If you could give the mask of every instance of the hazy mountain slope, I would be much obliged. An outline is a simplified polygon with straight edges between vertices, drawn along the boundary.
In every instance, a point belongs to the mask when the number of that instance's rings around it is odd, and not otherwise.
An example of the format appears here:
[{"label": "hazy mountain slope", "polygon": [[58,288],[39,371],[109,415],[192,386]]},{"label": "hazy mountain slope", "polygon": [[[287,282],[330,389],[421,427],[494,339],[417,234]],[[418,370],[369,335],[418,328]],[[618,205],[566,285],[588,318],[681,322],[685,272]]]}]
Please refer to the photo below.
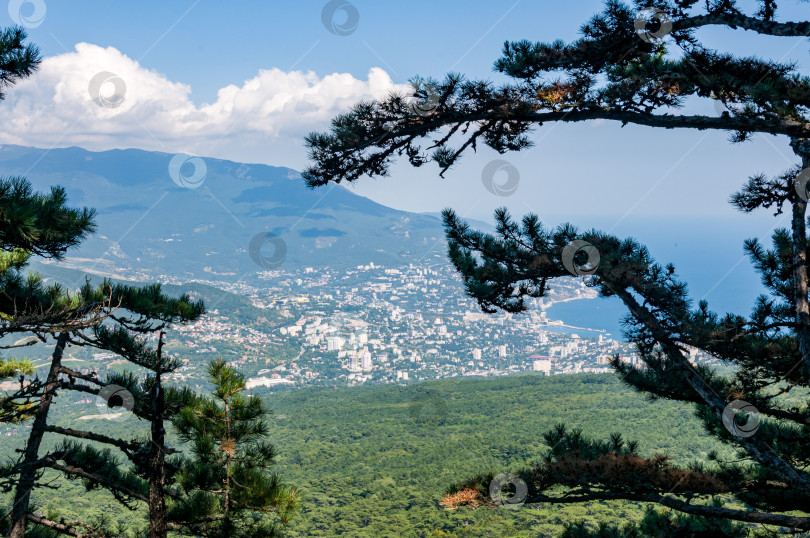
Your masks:
[{"label": "hazy mountain slope", "polygon": [[[443,255],[441,226],[437,217],[394,210],[362,197],[339,185],[315,190],[306,189],[298,173],[290,169],[204,158],[202,172],[188,161],[179,169],[182,175],[193,181],[195,172],[205,173],[197,188],[185,188],[173,181],[169,168],[174,155],[136,150],[89,151],[76,147],[48,150],[15,146],[0,146],[0,174],[27,176],[36,189],[46,189],[53,185],[64,185],[72,203],[97,208],[99,233],[71,255],[73,263],[107,273],[149,276],[159,272],[187,278],[213,274],[237,277],[269,268],[326,264],[332,266],[355,265],[372,261],[385,264],[416,262],[429,251]],[[261,249],[269,267],[259,267],[249,254],[250,239],[262,232],[277,234],[287,251],[283,257],[270,242]]]}]

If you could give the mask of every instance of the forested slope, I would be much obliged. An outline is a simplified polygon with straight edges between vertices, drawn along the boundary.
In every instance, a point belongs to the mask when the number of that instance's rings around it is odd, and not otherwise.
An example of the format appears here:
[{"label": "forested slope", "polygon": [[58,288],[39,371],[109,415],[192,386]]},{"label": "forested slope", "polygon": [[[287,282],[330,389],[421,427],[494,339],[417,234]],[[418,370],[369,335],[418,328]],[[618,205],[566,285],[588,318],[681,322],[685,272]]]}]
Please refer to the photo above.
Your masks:
[{"label": "forested slope", "polygon": [[[704,457],[716,445],[703,432],[688,407],[667,402],[651,402],[619,383],[613,375],[540,376],[527,375],[493,379],[446,380],[411,386],[375,386],[333,389],[309,389],[265,394],[275,414],[270,438],[280,451],[279,470],[288,482],[301,486],[304,497],[303,509],[288,531],[292,536],[553,536],[562,530],[564,523],[584,519],[591,521],[642,516],[642,505],[623,503],[595,503],[585,506],[445,511],[437,503],[452,483],[486,470],[516,469],[536,461],[545,451],[542,434],[560,421],[598,437],[622,430],[641,442],[642,453],[666,452],[681,462]],[[85,492],[79,484],[67,484],[57,491],[38,490],[35,499],[42,511],[56,510],[63,517],[107,514],[112,520],[135,518],[138,514],[122,512],[103,492]],[[79,404],[57,421],[67,423],[97,412],[92,404]],[[97,420],[97,426],[109,431],[137,426],[133,420]],[[18,436],[0,438],[0,453],[7,459]]]}]

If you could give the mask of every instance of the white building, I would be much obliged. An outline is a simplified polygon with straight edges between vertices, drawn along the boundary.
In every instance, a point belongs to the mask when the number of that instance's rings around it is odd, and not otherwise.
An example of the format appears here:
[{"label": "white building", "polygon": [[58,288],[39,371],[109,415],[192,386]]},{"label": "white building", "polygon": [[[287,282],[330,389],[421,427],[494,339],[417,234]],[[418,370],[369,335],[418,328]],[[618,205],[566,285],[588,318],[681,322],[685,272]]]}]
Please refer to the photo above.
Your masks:
[{"label": "white building", "polygon": [[327,345],[327,351],[340,351],[343,347],[346,341],[341,337],[337,336],[333,336],[326,339]]},{"label": "white building", "polygon": [[475,361],[480,361],[482,357],[482,353],[480,349],[474,349],[472,353],[474,362]]},{"label": "white building", "polygon": [[633,353],[628,356],[620,356],[619,361],[623,363],[638,367],[642,367],[644,365],[643,361],[639,355],[635,353]]},{"label": "white building", "polygon": [[372,356],[368,349],[364,349],[359,353],[360,369],[366,371],[371,370],[372,366]]},{"label": "white building", "polygon": [[319,345],[321,340],[321,336],[317,335],[311,335],[306,337],[306,343],[311,346],[315,346]]},{"label": "white building", "polygon": [[551,360],[548,358],[541,358],[533,361],[532,366],[532,370],[536,372],[543,372],[546,376],[550,375],[551,371]]},{"label": "white building", "polygon": [[301,325],[292,325],[294,326],[282,327],[280,330],[281,334],[284,335],[294,335],[299,333],[303,330]]}]

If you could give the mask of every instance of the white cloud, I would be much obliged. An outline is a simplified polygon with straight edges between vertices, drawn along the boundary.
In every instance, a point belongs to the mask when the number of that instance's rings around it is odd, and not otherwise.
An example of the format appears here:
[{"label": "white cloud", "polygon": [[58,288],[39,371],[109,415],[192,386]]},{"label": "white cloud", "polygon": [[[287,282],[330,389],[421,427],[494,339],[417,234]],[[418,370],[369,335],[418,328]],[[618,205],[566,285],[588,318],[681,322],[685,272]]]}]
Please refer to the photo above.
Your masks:
[{"label": "white cloud", "polygon": [[[216,102],[196,106],[190,99],[191,86],[169,80],[163,74],[148,70],[113,47],[105,48],[86,43],[78,43],[73,52],[45,58],[38,73],[11,89],[0,106],[0,119],[5,127],[0,134],[0,143],[35,145],[40,147],[77,145],[94,150],[129,147],[172,152],[182,151],[236,159],[248,157],[245,147],[259,148],[300,146],[300,138],[309,131],[326,129],[330,119],[360,100],[381,98],[392,91],[405,89],[394,83],[385,71],[379,68],[370,69],[367,80],[360,80],[347,73],[336,73],[320,77],[312,72],[286,72],[276,68],[259,71],[257,75],[240,86],[232,84],[219,89]],[[92,78],[103,71],[115,74],[125,85],[124,99],[117,107],[104,108],[91,98],[89,87]],[[115,101],[113,80],[101,86],[101,100]]]}]

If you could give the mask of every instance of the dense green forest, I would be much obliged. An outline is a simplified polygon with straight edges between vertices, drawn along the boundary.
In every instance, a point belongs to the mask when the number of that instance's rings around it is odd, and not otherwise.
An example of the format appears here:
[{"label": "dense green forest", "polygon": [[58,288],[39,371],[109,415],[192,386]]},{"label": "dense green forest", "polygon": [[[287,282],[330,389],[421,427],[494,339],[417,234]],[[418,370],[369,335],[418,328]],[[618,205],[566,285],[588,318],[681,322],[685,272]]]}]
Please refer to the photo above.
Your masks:
[{"label": "dense green forest", "polygon": [[[563,530],[565,523],[582,520],[594,523],[642,517],[645,507],[636,503],[597,503],[569,506],[546,506],[447,511],[438,504],[450,485],[488,469],[496,472],[528,466],[546,451],[541,434],[561,421],[600,437],[621,430],[626,436],[640,441],[642,454],[667,453],[679,463],[705,458],[710,450],[721,449],[704,431],[688,405],[662,401],[650,401],[623,385],[612,375],[541,376],[525,375],[504,378],[449,380],[406,386],[367,386],[331,389],[308,389],[264,394],[275,415],[270,436],[280,453],[278,471],[303,492],[303,505],[287,532],[292,536],[552,536]],[[42,489],[34,492],[38,510],[59,517],[81,516],[85,519],[106,515],[111,518],[128,517],[105,492],[86,492],[75,482],[52,492]],[[55,419],[64,424],[94,411],[92,404],[78,404]],[[132,427],[131,418],[97,425],[109,432]],[[7,456],[23,436],[0,437],[2,454]],[[141,515],[130,512],[131,521]]]}]

